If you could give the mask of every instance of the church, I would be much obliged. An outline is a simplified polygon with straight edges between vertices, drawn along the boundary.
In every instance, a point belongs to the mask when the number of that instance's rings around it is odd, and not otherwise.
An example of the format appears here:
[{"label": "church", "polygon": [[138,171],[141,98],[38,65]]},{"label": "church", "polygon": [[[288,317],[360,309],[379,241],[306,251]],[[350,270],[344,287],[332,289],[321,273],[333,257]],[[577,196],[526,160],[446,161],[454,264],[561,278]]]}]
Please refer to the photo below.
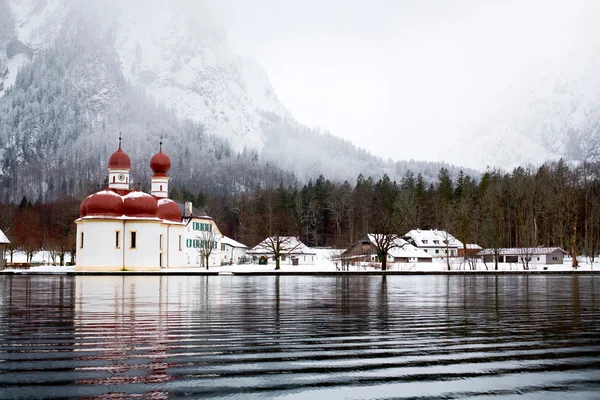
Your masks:
[{"label": "church", "polygon": [[222,235],[213,219],[194,210],[190,203],[179,203],[168,198],[169,171],[171,164],[169,157],[162,152],[162,141],[159,150],[150,160],[150,167],[152,171],[150,194],[137,190],[130,190],[130,174],[131,166],[130,157],[121,149],[121,138],[119,138],[119,147],[110,157],[108,163],[108,185],[105,189],[90,195],[83,200],[80,206],[80,217],[75,221],[77,225],[77,242],[76,271],[103,272],[130,271],[160,271],[165,269],[201,267],[221,265],[220,243]]}]

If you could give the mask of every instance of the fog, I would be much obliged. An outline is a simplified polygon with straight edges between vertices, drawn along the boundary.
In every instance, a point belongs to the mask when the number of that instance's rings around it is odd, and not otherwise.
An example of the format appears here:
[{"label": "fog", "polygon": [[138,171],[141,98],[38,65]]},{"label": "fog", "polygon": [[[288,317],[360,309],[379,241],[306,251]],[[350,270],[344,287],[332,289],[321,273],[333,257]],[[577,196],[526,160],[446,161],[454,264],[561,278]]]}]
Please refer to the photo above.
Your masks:
[{"label": "fog", "polygon": [[560,78],[576,79],[585,69],[591,54],[598,52],[600,39],[600,3],[592,0],[550,1],[539,0],[495,1],[460,0],[456,1],[413,0],[397,1],[313,0],[291,1],[267,0],[221,0],[212,6],[224,23],[230,44],[235,51],[253,56],[266,70],[280,99],[300,122],[319,127],[346,138],[378,155],[395,159],[443,159],[445,149],[473,127],[493,118],[515,99],[527,96],[546,80]]}]

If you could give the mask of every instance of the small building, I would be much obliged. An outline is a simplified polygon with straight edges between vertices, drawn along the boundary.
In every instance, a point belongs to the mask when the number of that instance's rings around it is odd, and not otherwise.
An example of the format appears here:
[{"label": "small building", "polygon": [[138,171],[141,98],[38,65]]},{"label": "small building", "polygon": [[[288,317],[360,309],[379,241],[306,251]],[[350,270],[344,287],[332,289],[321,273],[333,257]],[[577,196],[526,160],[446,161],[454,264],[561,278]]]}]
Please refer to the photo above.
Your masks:
[{"label": "small building", "polygon": [[457,253],[458,257],[475,257],[483,248],[477,244],[467,244],[463,247],[459,248]]},{"label": "small building", "polygon": [[[343,261],[347,263],[364,262],[379,262],[379,248],[378,248],[375,234],[367,234],[355,242],[352,246],[342,253],[341,257]],[[394,241],[395,246],[388,251],[387,260],[388,263],[401,263],[432,262],[432,256],[426,252],[419,249],[398,236]]]},{"label": "small building", "polygon": [[489,248],[481,251],[476,255],[482,258],[485,263],[493,263],[497,251],[499,263],[522,263],[526,262],[530,264],[546,265],[563,264],[564,256],[568,254],[566,251],[558,247],[537,247],[533,248],[509,248],[493,249]]},{"label": "small building", "polygon": [[247,246],[228,237],[223,236],[221,240],[221,251],[222,257],[221,264],[237,264],[246,259],[246,254],[248,250],[248,246]]},{"label": "small building", "polygon": [[292,236],[272,236],[267,238],[247,252],[253,263],[267,263],[270,261],[275,262],[276,260],[273,248],[278,242],[280,249],[280,265],[314,265],[316,258],[316,252],[308,247],[297,238]]},{"label": "small building", "polygon": [[4,269],[5,265],[5,254],[6,246],[11,243],[10,242],[6,235],[0,229],[0,270]]},{"label": "small building", "polygon": [[416,229],[408,232],[404,235],[404,239],[419,249],[435,257],[455,257],[459,255],[459,249],[463,248],[463,243],[447,232],[442,230],[426,230]]}]

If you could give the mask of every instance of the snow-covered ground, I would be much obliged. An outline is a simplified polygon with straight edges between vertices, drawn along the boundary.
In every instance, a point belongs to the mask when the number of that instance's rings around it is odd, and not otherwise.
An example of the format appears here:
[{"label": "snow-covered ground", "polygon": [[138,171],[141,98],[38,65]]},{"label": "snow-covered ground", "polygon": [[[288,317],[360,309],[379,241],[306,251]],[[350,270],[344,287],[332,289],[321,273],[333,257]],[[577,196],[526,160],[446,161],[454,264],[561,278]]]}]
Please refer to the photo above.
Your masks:
[{"label": "snow-covered ground", "polygon": [[[317,255],[315,265],[301,265],[297,266],[281,265],[280,272],[333,272],[342,270],[340,263],[330,259],[340,251],[338,250],[322,249],[316,249]],[[388,271],[423,272],[448,272],[445,259],[434,259],[433,263],[397,263],[388,265]],[[74,272],[74,266],[62,266],[52,265],[49,252],[37,252],[33,258],[33,266],[29,268],[27,272],[52,273]],[[238,265],[231,265],[209,268],[208,272],[240,273],[245,272],[269,272],[274,271],[275,265],[272,261],[267,265],[248,264]],[[557,265],[542,265],[530,264],[529,271],[573,271],[570,258],[566,258],[563,264]],[[580,266],[576,271],[600,271],[600,260],[596,260],[592,263],[590,259],[582,257],[578,259]],[[348,271],[369,272],[380,271],[381,269],[371,263],[362,263],[358,265],[350,266]],[[162,271],[168,273],[207,273],[205,268],[173,268]],[[499,270],[516,272],[524,270],[521,263],[499,263]],[[460,259],[451,260],[451,272],[460,271],[472,271],[469,265],[465,266]],[[494,271],[494,263],[488,263],[487,268],[483,262],[479,261],[476,265],[476,271]],[[14,254],[13,262],[25,262],[25,254],[19,252]],[[24,272],[24,269],[12,269],[8,268],[4,271]]]}]

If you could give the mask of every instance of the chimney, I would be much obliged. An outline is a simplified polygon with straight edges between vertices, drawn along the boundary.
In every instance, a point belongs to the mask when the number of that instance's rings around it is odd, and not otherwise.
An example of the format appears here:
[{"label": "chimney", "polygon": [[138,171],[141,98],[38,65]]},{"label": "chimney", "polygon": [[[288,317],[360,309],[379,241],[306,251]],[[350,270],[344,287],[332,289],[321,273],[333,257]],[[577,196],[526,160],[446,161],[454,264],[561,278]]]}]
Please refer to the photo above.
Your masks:
[{"label": "chimney", "polygon": [[190,217],[192,214],[192,202],[187,201],[185,202],[184,211],[184,216],[186,217]]}]

